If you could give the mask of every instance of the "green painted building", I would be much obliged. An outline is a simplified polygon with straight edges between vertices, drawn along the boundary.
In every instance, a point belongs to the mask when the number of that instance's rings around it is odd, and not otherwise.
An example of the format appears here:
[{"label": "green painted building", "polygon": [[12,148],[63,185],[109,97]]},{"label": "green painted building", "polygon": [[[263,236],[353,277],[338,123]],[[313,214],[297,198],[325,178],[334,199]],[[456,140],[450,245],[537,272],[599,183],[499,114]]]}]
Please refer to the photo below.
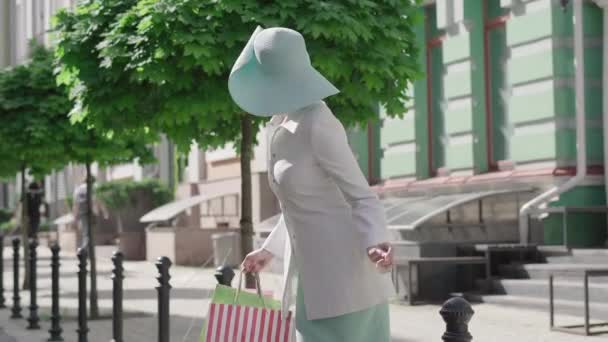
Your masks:
[{"label": "green painted building", "polygon": [[[478,214],[477,221],[492,222],[492,214],[501,204],[512,204],[501,223],[520,231],[521,206],[549,189],[561,186],[575,176],[577,169],[577,104],[575,44],[577,1],[534,0],[439,0],[426,2],[422,9],[424,20],[418,25],[419,63],[426,75],[411,86],[413,98],[403,119],[387,118],[380,108],[381,124],[354,130],[350,133],[351,142],[363,170],[384,197],[405,197],[422,193],[427,198],[439,195],[489,190],[530,189],[513,196],[490,198],[478,206],[478,211],[486,210],[485,218]],[[584,111],[587,175],[576,186],[545,204],[549,207],[588,208],[595,209],[606,205],[604,164],[602,75],[604,31],[603,11],[595,1],[580,0],[582,4],[583,84]],[[532,239],[551,244],[567,243],[576,246],[605,246],[607,226],[605,214],[583,210],[572,214],[534,212],[531,217]],[[455,215],[462,207],[447,209],[447,223],[453,223]],[[432,234],[404,235],[403,237],[432,239]],[[497,240],[516,240],[512,234]],[[562,232],[567,225],[567,236]]]}]

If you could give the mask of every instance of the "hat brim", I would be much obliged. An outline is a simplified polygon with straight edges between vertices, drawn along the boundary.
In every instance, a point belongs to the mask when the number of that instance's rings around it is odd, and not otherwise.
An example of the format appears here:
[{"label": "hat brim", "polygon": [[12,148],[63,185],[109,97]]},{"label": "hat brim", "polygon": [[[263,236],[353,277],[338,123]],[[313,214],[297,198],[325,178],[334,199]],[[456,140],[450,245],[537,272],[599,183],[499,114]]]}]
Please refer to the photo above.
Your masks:
[{"label": "hat brim", "polygon": [[264,72],[255,56],[253,45],[256,36],[262,29],[258,27],[235,63],[229,78],[228,86],[230,94],[237,105],[246,112],[258,116],[270,116],[280,113],[288,113],[304,107],[330,96],[337,94],[340,91],[315,69],[311,66],[296,73],[275,73],[271,74]]}]

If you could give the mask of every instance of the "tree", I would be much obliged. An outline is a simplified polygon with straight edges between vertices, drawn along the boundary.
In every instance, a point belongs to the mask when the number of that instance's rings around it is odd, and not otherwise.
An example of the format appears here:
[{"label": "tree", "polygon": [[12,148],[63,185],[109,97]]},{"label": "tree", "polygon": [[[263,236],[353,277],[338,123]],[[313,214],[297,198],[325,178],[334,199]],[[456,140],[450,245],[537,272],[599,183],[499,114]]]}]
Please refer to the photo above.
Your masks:
[{"label": "tree", "polygon": [[97,279],[95,245],[92,214],[92,205],[93,183],[91,171],[91,165],[95,162],[100,166],[107,166],[130,162],[136,160],[142,164],[151,162],[155,159],[148,146],[157,140],[155,135],[151,134],[147,131],[135,129],[128,132],[122,132],[122,136],[111,132],[103,132],[83,122],[75,122],[68,133],[71,143],[66,146],[66,154],[71,162],[84,164],[86,169],[86,178],[87,196],[86,201],[87,209],[86,224],[88,239],[88,253],[91,265],[90,278],[91,289],[90,294],[90,318],[98,318],[99,314],[97,290]]},{"label": "tree", "polygon": [[[91,217],[91,203],[90,194],[92,194],[90,168],[93,161],[102,166],[127,162],[137,159],[142,163],[153,161],[153,156],[147,145],[155,141],[157,137],[147,130],[139,128],[124,130],[119,134],[109,131],[102,131],[91,126],[84,120],[70,120],[68,113],[75,107],[68,95],[67,87],[57,84],[54,72],[54,53],[38,45],[32,45],[32,57],[30,62],[5,71],[0,74],[0,139],[3,143],[0,149],[0,157],[3,161],[0,171],[0,176],[8,176],[20,171],[22,176],[22,199],[25,195],[25,175],[28,170],[35,178],[41,178],[52,170],[61,168],[71,162],[85,164],[87,172],[88,215],[89,255],[91,262],[91,317],[98,316],[96,281],[96,265]],[[22,228],[24,242],[29,234],[27,222],[27,216],[23,213]],[[29,270],[27,267],[24,287],[28,288]],[[22,200],[22,212],[27,212],[26,201]],[[27,243],[24,244],[26,262],[29,255],[27,251]]]},{"label": "tree", "polygon": [[3,162],[0,168],[0,174],[6,177],[21,172],[21,194],[22,221],[21,228],[24,250],[25,267],[24,288],[29,288],[29,245],[26,240],[30,234],[26,211],[26,172],[38,178],[44,175],[53,169],[61,167],[67,161],[64,152],[64,133],[70,129],[70,122],[64,118],[72,106],[64,90],[57,88],[53,74],[53,56],[42,47],[31,44],[31,58],[29,62],[0,72],[0,139],[2,143],[0,149],[0,158]]},{"label": "tree", "polygon": [[[232,65],[257,24],[265,27],[284,26],[296,29],[304,35],[315,66],[341,90],[341,94],[328,99],[329,104],[347,126],[372,120],[377,116],[375,109],[379,103],[384,106],[388,116],[402,116],[405,111],[406,88],[418,72],[414,25],[419,15],[418,1],[304,1],[298,0],[264,1],[136,0],[113,1],[100,0],[81,3],[74,13],[63,12],[59,16],[59,57],[63,64],[61,78],[74,92],[82,112],[95,126],[127,128],[145,124],[151,128],[165,133],[183,150],[188,149],[194,139],[202,148],[211,148],[235,141],[240,148],[242,177],[242,206],[241,229],[244,254],[252,249],[251,194],[250,166],[253,139],[263,120],[243,113],[232,101],[227,91],[227,80]],[[130,114],[116,119],[117,109],[126,111]]]},{"label": "tree", "polygon": [[[91,170],[91,165],[95,162],[101,167],[131,162],[136,160],[141,164],[149,163],[155,160],[149,146],[158,140],[158,136],[144,127],[134,127],[122,130],[118,133],[111,130],[104,131],[89,124],[88,118],[75,114],[72,119],[72,125],[66,135],[70,143],[65,146],[65,153],[69,161],[85,165],[87,194],[86,202],[87,208],[87,234],[89,239],[88,248],[88,253],[91,265],[90,280],[91,287],[89,299],[90,303],[90,318],[98,318],[99,314],[97,290],[97,279],[95,245],[92,214],[92,204],[93,184]],[[65,120],[69,120],[67,112],[64,116]],[[115,113],[120,115],[120,111]]]},{"label": "tree", "polygon": [[63,119],[72,106],[64,90],[57,87],[53,74],[53,55],[39,45],[31,44],[31,57],[30,62],[0,71],[0,119],[2,123],[0,127],[0,136],[3,142],[3,146],[0,150],[3,162],[3,166],[0,170],[4,176],[28,169],[33,176],[39,177],[56,168],[63,166],[65,162],[63,134],[70,129],[70,122]]}]

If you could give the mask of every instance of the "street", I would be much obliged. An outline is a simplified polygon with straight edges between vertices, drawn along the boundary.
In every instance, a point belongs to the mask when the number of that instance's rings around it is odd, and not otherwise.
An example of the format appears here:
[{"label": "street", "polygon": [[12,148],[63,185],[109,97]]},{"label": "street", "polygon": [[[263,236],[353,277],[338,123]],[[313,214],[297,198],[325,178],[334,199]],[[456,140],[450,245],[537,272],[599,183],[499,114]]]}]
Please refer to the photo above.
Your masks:
[{"label": "street", "polygon": [[[487,304],[474,304],[475,314],[469,326],[475,341],[517,342],[563,342],[608,341],[608,336],[585,337],[549,332],[547,314],[543,312],[513,309]],[[212,269],[172,266],[171,271],[171,341],[196,342],[208,307],[210,294],[216,283]],[[156,293],[156,267],[151,262],[125,262],[124,299],[124,341],[153,341],[157,340]],[[47,340],[50,323],[50,307],[51,303],[49,253],[47,248],[41,246],[39,266],[39,304],[42,330],[38,331],[25,330],[27,323],[26,319],[15,320],[9,319],[12,293],[11,253],[7,248],[4,253],[5,279],[5,297],[9,308],[0,310],[0,342],[33,342]],[[440,341],[445,326],[438,312],[440,307],[436,305],[409,306],[394,304],[390,306],[393,342],[425,342]],[[98,247],[99,301],[102,319],[89,322],[89,342],[108,342],[112,337],[111,263],[110,259],[113,247]],[[76,261],[73,254],[62,258],[61,275],[61,298],[63,338],[68,342],[77,341],[77,294]],[[277,292],[280,282],[279,276],[265,273],[262,277],[262,289]],[[29,293],[21,292],[24,318],[28,316]],[[560,323],[578,322],[576,318],[559,316]]]}]

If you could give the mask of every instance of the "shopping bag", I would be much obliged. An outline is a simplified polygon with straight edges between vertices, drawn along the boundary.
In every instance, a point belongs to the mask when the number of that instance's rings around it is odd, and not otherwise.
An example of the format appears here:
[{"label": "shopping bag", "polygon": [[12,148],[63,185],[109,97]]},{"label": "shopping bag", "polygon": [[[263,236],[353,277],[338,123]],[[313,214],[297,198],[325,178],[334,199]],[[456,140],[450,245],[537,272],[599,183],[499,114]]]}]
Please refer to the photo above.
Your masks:
[{"label": "shopping bag", "polygon": [[283,318],[281,314],[281,302],[271,298],[262,296],[259,277],[256,273],[256,287],[257,293],[242,291],[242,272],[238,280],[238,289],[222,285],[217,285],[212,297],[206,320],[203,326],[199,341],[204,342],[292,342],[294,334],[294,326],[291,311]]}]

